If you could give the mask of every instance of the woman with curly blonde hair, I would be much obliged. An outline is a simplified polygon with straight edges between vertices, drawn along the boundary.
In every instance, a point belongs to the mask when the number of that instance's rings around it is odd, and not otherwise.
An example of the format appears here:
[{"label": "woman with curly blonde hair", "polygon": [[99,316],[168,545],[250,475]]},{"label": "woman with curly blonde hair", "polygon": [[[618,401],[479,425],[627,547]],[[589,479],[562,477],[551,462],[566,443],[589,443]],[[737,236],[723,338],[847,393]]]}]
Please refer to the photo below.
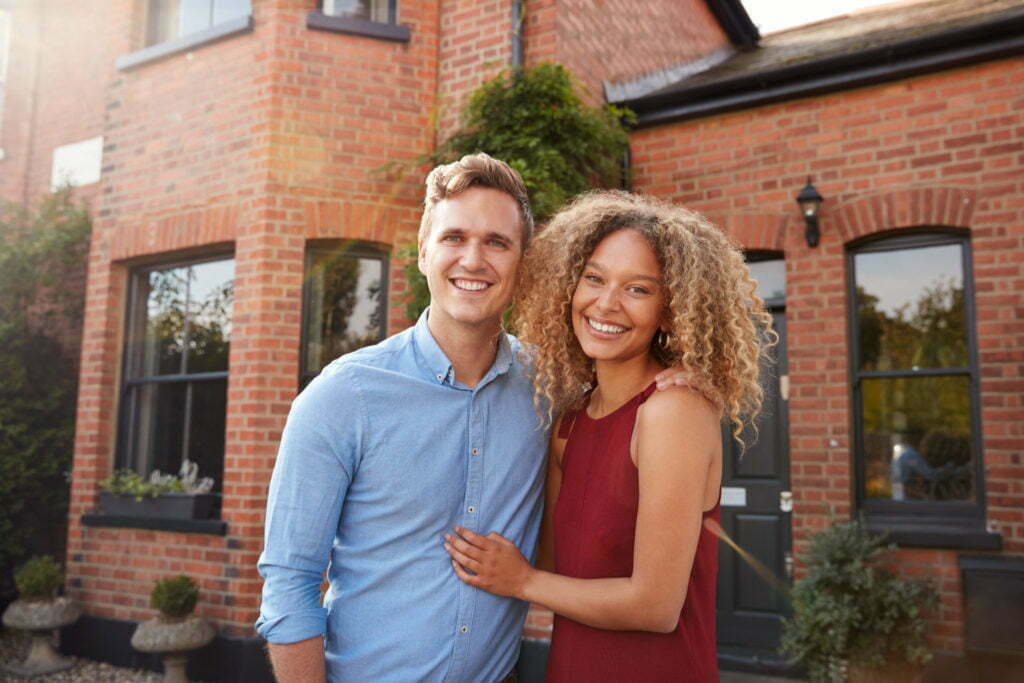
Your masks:
[{"label": "woman with curly blonde hair", "polygon": [[[584,194],[556,216],[529,248],[516,311],[516,329],[530,352],[537,409],[555,421],[550,444],[545,519],[537,569],[531,567],[515,546],[494,532],[485,537],[460,527],[445,539],[457,575],[468,584],[549,607],[556,614],[546,681],[718,681],[714,623],[717,539],[703,523],[718,519],[722,464],[721,421],[727,418],[736,439],[760,408],[759,370],[764,350],[775,334],[741,255],[720,231],[698,214],[655,200],[618,191]],[[657,373],[673,365],[699,382],[654,392]]]}]

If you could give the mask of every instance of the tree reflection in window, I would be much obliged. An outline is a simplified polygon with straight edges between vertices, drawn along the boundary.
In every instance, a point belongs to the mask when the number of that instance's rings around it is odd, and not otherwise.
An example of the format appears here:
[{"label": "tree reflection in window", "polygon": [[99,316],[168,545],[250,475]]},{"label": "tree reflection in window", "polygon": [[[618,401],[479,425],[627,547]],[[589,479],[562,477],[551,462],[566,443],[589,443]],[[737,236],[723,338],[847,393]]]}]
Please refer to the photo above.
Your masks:
[{"label": "tree reflection in window", "polygon": [[859,446],[864,498],[899,501],[966,501],[975,500],[975,466],[970,356],[963,263],[966,242],[952,236],[916,244],[897,240],[875,244],[853,256],[855,316]]},{"label": "tree reflection in window", "polygon": [[144,475],[155,469],[176,473],[185,458],[198,463],[201,475],[213,477],[219,490],[223,466],[227,379],[234,283],[234,262],[229,259],[137,271],[134,275],[126,354],[120,466],[132,468]]},{"label": "tree reflection in window", "polygon": [[359,244],[343,243],[332,247],[316,247],[307,252],[305,289],[302,387],[335,358],[381,340],[385,334],[387,259],[383,253]]}]

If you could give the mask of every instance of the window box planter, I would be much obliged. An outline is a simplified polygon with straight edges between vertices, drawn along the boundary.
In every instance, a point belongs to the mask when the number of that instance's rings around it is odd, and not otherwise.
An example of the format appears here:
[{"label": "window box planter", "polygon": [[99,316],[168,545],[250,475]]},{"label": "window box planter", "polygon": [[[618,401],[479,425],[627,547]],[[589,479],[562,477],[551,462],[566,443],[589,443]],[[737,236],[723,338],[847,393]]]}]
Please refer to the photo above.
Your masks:
[{"label": "window box planter", "polygon": [[100,506],[102,514],[112,516],[144,517],[162,519],[187,519],[202,520],[214,518],[219,507],[220,495],[212,493],[199,494],[177,493],[165,493],[153,498],[143,498],[140,502],[132,496],[119,495],[104,491],[100,491]]}]

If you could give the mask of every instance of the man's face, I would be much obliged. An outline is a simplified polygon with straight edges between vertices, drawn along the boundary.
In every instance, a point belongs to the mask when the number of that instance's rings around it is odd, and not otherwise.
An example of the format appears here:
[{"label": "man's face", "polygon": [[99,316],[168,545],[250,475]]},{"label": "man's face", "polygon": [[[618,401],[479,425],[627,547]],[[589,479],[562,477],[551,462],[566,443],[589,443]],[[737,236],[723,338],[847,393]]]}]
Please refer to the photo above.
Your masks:
[{"label": "man's face", "polygon": [[419,244],[419,269],[426,276],[431,296],[431,327],[448,325],[487,326],[500,324],[501,315],[511,300],[522,255],[522,223],[517,202],[509,194],[491,188],[471,187],[455,196],[441,201],[435,207],[432,227],[426,239]]}]

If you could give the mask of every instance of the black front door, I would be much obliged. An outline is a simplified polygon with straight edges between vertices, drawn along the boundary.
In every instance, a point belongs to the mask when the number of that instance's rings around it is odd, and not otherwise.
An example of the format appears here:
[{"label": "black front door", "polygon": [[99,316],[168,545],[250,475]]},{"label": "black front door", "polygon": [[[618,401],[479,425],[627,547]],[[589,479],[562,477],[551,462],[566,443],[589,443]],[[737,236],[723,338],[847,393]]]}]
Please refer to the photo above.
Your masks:
[{"label": "black front door", "polygon": [[[787,391],[786,331],[784,309],[777,307],[771,310],[779,342],[771,351],[772,362],[764,374],[764,408],[757,422],[759,429],[755,442],[752,433],[744,433],[744,439],[749,445],[744,453],[729,433],[724,433],[721,524],[726,534],[740,547],[785,585],[789,584],[787,572],[792,547],[789,490]],[[781,635],[781,622],[789,610],[786,596],[726,542],[720,542],[717,611],[719,652],[757,661],[777,650]]]}]

